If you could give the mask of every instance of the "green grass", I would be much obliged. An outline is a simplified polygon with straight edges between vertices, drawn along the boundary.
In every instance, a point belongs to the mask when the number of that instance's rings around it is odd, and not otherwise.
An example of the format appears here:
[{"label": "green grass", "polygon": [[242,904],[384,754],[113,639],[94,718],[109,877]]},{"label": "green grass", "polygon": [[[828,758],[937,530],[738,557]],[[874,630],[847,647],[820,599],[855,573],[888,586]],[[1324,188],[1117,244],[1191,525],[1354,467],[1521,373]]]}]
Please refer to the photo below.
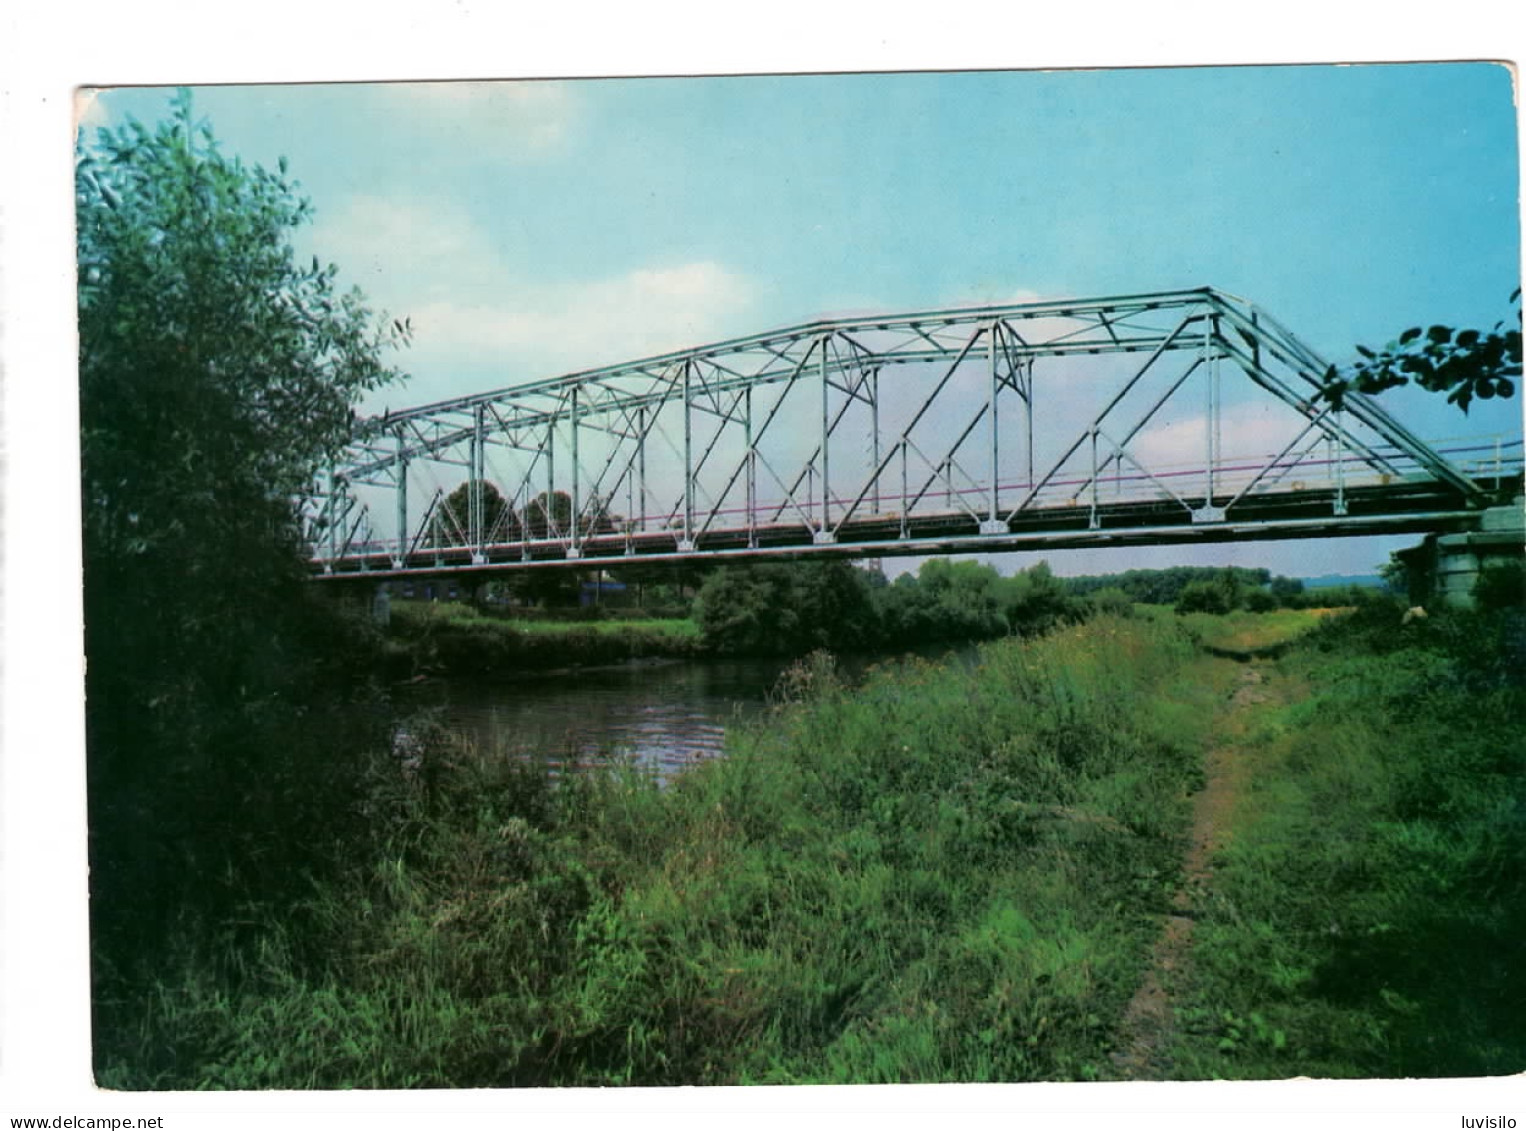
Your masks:
[{"label": "green grass", "polygon": [[315,887],[311,900],[236,962],[182,954],[112,1040],[99,1077],[107,1086],[242,1087],[458,1086],[1091,1079],[1107,1075],[1112,1027],[1138,982],[1175,866],[1208,703],[1186,670],[1200,660],[1175,627],[1106,619],[1026,644],[1007,642],[983,650],[978,667],[914,664],[882,670],[850,694],[820,657],[788,680],[790,702],[730,745],[728,758],[701,765],[666,788],[629,767],[552,782],[540,771],[435,750],[414,783],[379,776],[368,795],[378,840],[344,882]]},{"label": "green grass", "polygon": [[396,602],[387,641],[398,657],[396,664],[408,663],[414,672],[473,678],[490,678],[519,671],[620,664],[635,659],[692,657],[702,653],[704,644],[697,626],[689,619],[624,618],[559,620],[520,618],[485,612],[459,602]]},{"label": "green grass", "polygon": [[624,633],[642,633],[668,636],[689,640],[697,640],[701,634],[694,620],[683,618],[631,618],[626,619],[597,621],[510,621],[515,629],[533,636],[561,636],[582,632],[592,632],[603,635],[618,635]]},{"label": "green grass", "polygon": [[[1202,757],[1239,668],[1203,654],[1179,617],[1114,618],[981,650],[977,665],[888,665],[849,692],[828,657],[814,656],[781,681],[780,704],[756,726],[733,734],[727,753],[666,785],[628,765],[553,781],[542,769],[439,746],[412,779],[383,757],[356,795],[372,837],[353,846],[345,876],[317,884],[295,908],[255,910],[257,941],[187,944],[105,984],[97,1016],[99,1081],[108,1087],[364,1087],[1085,1080],[1109,1077],[1120,1023],[1178,885],[1190,791],[1202,782]],[[1177,982],[1176,1073],[1180,1077],[1393,1076],[1515,1072],[1526,1066],[1526,1033],[1517,1003],[1526,934],[1526,837],[1519,637],[1481,619],[1399,627],[1395,610],[1370,609],[1322,623],[1278,661],[1279,685],[1301,693],[1236,712],[1238,749],[1251,771],[1195,932],[1189,980]],[[1204,635],[1258,642],[1308,623],[1268,616],[1227,618]]]},{"label": "green grass", "polygon": [[1179,1001],[1178,1077],[1461,1076],[1519,1072],[1526,1067],[1526,1027],[1519,1006],[1519,982],[1526,969],[1526,761],[1520,738],[1526,700],[1518,666],[1499,665],[1500,649],[1520,649],[1520,639],[1486,618],[1443,618],[1445,625],[1400,627],[1397,609],[1378,609],[1336,620],[1282,660],[1280,678],[1305,691],[1289,705],[1262,707],[1240,754],[1251,762],[1250,784],[1235,815],[1235,839],[1217,864],[1214,895],[1197,926],[1192,976]]},{"label": "green grass", "polygon": [[1266,612],[1235,611],[1228,614],[1193,613],[1177,614],[1169,606],[1136,605],[1141,615],[1158,620],[1174,620],[1205,647],[1227,653],[1257,654],[1277,651],[1314,629],[1334,611],[1325,609],[1282,609]]}]

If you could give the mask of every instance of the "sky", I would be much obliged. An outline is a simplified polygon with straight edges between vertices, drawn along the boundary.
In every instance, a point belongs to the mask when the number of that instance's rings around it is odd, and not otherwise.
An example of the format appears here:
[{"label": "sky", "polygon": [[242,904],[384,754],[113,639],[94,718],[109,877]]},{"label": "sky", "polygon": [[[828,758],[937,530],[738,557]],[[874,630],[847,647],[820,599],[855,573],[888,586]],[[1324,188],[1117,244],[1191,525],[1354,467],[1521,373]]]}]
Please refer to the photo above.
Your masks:
[{"label": "sky", "polygon": [[[194,87],[194,105],[228,152],[271,168],[284,156],[315,208],[315,222],[297,233],[298,251],[331,261],[383,311],[412,320],[414,345],[397,359],[411,380],[372,396],[366,410],[394,409],[833,315],[968,305],[1025,298],[1121,294],[1209,285],[1252,299],[1332,361],[1351,359],[1355,342],[1380,346],[1414,323],[1488,327],[1507,315],[1520,264],[1517,134],[1509,69],[1486,63],[1349,66],[1226,67],[429,83]],[[1074,551],[1048,556],[1059,573],[1091,572],[1182,560],[1260,564],[1295,575],[1370,571],[1409,538],[1151,551]],[[1434,397],[1396,392],[1384,402],[1422,437],[1520,431],[1520,402],[1476,406],[1468,418]],[[86,140],[97,127],[166,117],[171,90],[127,87],[80,98]],[[1006,570],[1038,559],[1017,554],[997,559]]]}]

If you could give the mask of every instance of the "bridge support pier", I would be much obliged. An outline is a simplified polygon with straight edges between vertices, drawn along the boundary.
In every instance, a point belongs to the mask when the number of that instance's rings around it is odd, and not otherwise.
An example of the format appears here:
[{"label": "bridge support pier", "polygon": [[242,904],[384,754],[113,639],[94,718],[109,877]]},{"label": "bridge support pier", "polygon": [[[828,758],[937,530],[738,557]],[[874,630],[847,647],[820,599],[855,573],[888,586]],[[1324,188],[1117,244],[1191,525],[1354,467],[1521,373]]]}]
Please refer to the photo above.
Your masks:
[{"label": "bridge support pier", "polygon": [[1526,512],[1521,499],[1511,504],[1487,509],[1482,513],[1479,529],[1469,532],[1428,536],[1422,544],[1396,554],[1406,567],[1409,598],[1413,604],[1434,603],[1453,608],[1470,609],[1475,606],[1474,588],[1485,570],[1523,561],[1526,557]]}]

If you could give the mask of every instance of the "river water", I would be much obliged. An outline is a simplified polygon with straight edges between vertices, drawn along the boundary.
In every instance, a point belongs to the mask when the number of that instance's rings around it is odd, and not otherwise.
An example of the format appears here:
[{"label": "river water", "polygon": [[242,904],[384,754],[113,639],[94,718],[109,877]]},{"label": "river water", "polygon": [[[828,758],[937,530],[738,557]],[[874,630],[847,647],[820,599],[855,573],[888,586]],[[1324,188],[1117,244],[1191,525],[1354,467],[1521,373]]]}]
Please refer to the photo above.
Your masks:
[{"label": "river water", "polygon": [[473,741],[481,753],[495,756],[540,758],[561,771],[625,756],[655,769],[662,779],[721,752],[727,728],[763,711],[785,661],[738,660],[732,661],[649,663],[506,678],[491,682],[432,681],[407,690],[407,706],[429,710],[443,727]]},{"label": "river water", "polygon": [[[762,713],[788,660],[749,660],[646,663],[554,673],[519,675],[489,682],[434,680],[406,689],[403,706],[429,712],[442,727],[472,741],[485,756],[539,758],[559,771],[573,770],[617,758],[629,758],[655,770],[662,780],[723,751],[726,730]],[[892,657],[845,657],[836,664],[839,677],[855,684],[871,665]],[[924,658],[973,660],[976,649],[942,647],[918,650]]]}]

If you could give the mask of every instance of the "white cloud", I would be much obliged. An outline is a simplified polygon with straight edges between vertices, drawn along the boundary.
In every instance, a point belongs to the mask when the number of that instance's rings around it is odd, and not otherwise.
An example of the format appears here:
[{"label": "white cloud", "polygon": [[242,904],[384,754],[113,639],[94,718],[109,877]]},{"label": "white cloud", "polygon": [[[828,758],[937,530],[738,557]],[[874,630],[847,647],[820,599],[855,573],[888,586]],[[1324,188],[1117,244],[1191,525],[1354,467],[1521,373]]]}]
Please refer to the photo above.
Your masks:
[{"label": "white cloud", "polygon": [[[1305,421],[1280,401],[1228,407],[1221,413],[1219,431],[1219,463],[1242,461],[1259,464],[1280,452],[1304,427]],[[1156,473],[1187,467],[1201,467],[1205,461],[1208,431],[1206,415],[1196,414],[1146,428],[1129,446],[1129,452],[1144,466]]]},{"label": "white cloud", "polygon": [[1027,288],[1013,289],[1007,281],[986,280],[973,282],[957,291],[945,305],[952,307],[1009,305],[1022,304],[1051,300],[1071,296],[1055,293],[1046,294]]},{"label": "white cloud", "polygon": [[304,233],[302,253],[341,263],[345,280],[359,284],[377,307],[412,321],[415,341],[398,363],[415,377],[406,389],[387,392],[387,403],[429,401],[688,347],[754,328],[747,322],[759,290],[750,278],[714,260],[651,264],[596,278],[554,284],[532,278],[498,251],[490,235],[444,201],[418,202],[360,195]]},{"label": "white cloud", "polygon": [[419,351],[474,356],[480,360],[515,359],[540,363],[548,371],[524,376],[540,376],[571,368],[585,368],[700,344],[736,329],[736,319],[751,303],[754,289],[745,276],[709,261],[640,269],[583,283],[533,287],[518,283],[508,286],[503,301],[489,303],[440,300],[419,307],[412,315]]},{"label": "white cloud", "polygon": [[527,80],[519,81],[479,82],[464,81],[397,84],[384,89],[399,108],[427,118],[436,127],[454,121],[469,125],[475,136],[488,136],[519,154],[544,152],[556,148],[567,139],[579,115],[578,100],[569,85],[561,82]]},{"label": "white cloud", "polygon": [[[1248,404],[1225,409],[1221,414],[1219,431],[1221,452],[1225,455],[1272,455],[1279,451],[1303,428],[1305,421],[1291,409],[1278,403]],[[1201,458],[1207,439],[1207,417],[1200,414],[1146,429],[1130,447],[1143,460],[1158,460],[1163,463]]]},{"label": "white cloud", "polygon": [[314,227],[305,232],[304,243],[323,259],[339,263],[346,275],[382,304],[405,311],[417,304],[421,295],[433,301],[448,295],[502,286],[509,272],[488,238],[448,202],[414,203],[377,196],[353,196],[334,214],[320,214]]}]

